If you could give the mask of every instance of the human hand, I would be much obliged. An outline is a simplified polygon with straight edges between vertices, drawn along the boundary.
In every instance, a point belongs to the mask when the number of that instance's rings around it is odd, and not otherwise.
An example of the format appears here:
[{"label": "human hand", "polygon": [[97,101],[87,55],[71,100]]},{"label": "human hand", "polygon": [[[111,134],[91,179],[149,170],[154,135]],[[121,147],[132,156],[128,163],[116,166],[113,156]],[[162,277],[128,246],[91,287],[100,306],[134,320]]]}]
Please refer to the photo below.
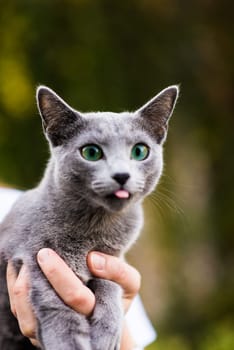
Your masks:
[{"label": "human hand", "polygon": [[[74,273],[56,253],[52,249],[44,248],[38,252],[37,259],[40,266],[43,272],[53,287],[64,302],[76,311],[87,316],[91,314],[95,306],[95,297],[91,290],[80,281]],[[90,252],[87,259],[87,264],[91,272],[98,277],[114,281],[122,287],[123,291],[123,302],[124,310],[127,311],[134,297],[138,293],[140,286],[140,276],[137,270],[118,258],[97,252]],[[7,280],[11,309],[13,313],[17,318],[21,332],[24,336],[28,337],[35,346],[39,346],[36,336],[36,320],[28,297],[30,285],[30,281],[27,272],[27,267],[23,265],[18,276],[17,276],[10,261],[7,268]],[[121,350],[127,350],[133,348],[134,343],[125,327],[124,326],[121,346]]]}]

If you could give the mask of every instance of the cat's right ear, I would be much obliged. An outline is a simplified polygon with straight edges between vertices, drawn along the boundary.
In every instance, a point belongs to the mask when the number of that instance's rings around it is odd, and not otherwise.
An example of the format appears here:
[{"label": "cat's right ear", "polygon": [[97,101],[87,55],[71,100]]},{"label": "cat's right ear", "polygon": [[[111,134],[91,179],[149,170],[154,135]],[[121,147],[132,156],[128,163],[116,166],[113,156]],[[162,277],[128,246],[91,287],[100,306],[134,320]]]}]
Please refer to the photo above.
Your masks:
[{"label": "cat's right ear", "polygon": [[43,129],[47,138],[54,147],[61,145],[69,139],[76,134],[78,127],[80,117],[78,113],[74,110],[64,101],[52,90],[45,86],[38,86],[36,95],[38,108],[41,116],[42,120]]}]

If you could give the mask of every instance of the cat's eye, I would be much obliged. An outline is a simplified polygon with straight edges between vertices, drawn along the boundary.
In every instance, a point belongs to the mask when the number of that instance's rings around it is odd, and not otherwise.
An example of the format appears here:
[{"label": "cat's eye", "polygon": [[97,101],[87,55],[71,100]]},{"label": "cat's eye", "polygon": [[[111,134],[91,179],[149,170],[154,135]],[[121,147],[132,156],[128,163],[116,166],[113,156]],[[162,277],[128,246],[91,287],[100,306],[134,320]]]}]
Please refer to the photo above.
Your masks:
[{"label": "cat's eye", "polygon": [[100,160],[103,156],[103,152],[101,148],[99,146],[92,144],[91,145],[87,145],[82,147],[80,151],[83,158],[89,161],[96,161]]},{"label": "cat's eye", "polygon": [[138,161],[141,161],[147,158],[149,154],[149,147],[146,145],[142,143],[138,143],[132,148],[131,153],[131,158]]}]

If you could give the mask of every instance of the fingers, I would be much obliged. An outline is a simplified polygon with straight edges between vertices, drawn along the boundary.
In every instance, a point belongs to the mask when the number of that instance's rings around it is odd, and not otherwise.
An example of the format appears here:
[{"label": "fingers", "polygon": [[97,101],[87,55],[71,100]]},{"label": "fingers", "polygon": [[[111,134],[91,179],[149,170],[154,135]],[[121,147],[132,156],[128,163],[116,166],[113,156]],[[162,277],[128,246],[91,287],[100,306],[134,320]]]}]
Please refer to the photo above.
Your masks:
[{"label": "fingers", "polygon": [[134,296],[139,292],[141,280],[141,276],[137,270],[125,262],[116,257],[108,255],[103,254],[98,252],[89,253],[87,261],[90,271],[97,276],[106,279],[111,280],[117,283],[122,287],[124,292],[125,306],[128,307]]},{"label": "fingers", "polygon": [[[53,250],[46,248],[39,250],[37,257],[39,265],[47,278],[53,287],[64,302],[76,311],[85,315],[90,315],[92,312],[95,305],[95,297],[91,290],[84,285],[77,277],[74,273],[58,255]],[[124,289],[124,305],[126,311],[133,298],[139,292],[141,278],[139,273],[135,268],[115,257],[96,252],[92,252],[88,255],[87,262],[91,272],[99,277],[111,280],[119,284]]]},{"label": "fingers", "polygon": [[11,310],[15,317],[16,317],[16,312],[14,300],[14,286],[16,282],[17,277],[13,266],[11,262],[9,262],[7,266],[7,285],[9,297]]},{"label": "fingers", "polygon": [[[95,305],[95,297],[91,290],[84,285],[81,281],[58,255],[51,249],[45,248],[38,251],[37,259],[40,266],[45,275],[53,287],[64,302],[76,311],[87,316],[91,314]],[[88,266],[93,274],[102,278],[111,280],[117,283],[123,288],[124,294],[124,308],[127,310],[133,298],[139,291],[141,278],[139,272],[131,266],[118,258],[97,252],[91,252],[88,256],[87,260]],[[28,298],[29,286],[29,279],[27,273],[27,268],[23,265],[17,277],[13,266],[10,261],[7,268],[7,282],[11,309],[14,315],[17,317],[22,334],[30,339],[34,346],[40,345],[35,338],[36,322],[32,308]]]},{"label": "fingers", "polygon": [[29,288],[27,270],[25,266],[23,265],[17,277],[13,266],[11,262],[9,262],[7,268],[7,284],[10,302],[11,309],[13,313],[17,318],[19,325],[21,331],[23,335],[31,339],[32,343],[36,345],[38,344],[35,338],[36,322],[31,305],[30,304],[28,296]]},{"label": "fingers", "polygon": [[72,308],[76,311],[83,314],[87,316],[91,314],[95,305],[95,299],[94,295],[89,288],[84,285],[81,281],[59,256],[52,250],[48,248],[44,248],[39,251],[37,256],[38,262],[44,274],[63,301]]}]

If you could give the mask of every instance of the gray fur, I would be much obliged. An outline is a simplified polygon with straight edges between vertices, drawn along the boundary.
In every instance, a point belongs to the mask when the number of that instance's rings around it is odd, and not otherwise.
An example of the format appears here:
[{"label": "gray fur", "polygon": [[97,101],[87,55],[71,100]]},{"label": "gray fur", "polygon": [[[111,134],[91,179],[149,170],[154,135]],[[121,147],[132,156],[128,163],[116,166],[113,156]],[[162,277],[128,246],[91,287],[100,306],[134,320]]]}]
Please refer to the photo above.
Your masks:
[{"label": "gray fur", "polygon": [[[50,146],[51,156],[43,178],[39,185],[21,196],[0,226],[0,282],[1,286],[0,299],[0,350],[34,349],[20,334],[9,308],[5,283],[5,272],[7,261],[11,259],[18,271],[23,263],[29,267],[31,285],[30,298],[38,323],[37,335],[43,350],[119,350],[122,319],[121,290],[115,283],[95,278],[91,275],[86,265],[86,258],[89,251],[95,250],[122,257],[136,239],[143,224],[142,201],[155,187],[160,177],[163,165],[162,154],[162,145],[166,137],[168,121],[172,113],[178,94],[178,89],[175,85],[167,88],[140,109],[134,112],[112,113],[108,112],[80,113],[70,107],[49,88],[42,86],[37,89],[37,100],[45,134]],[[42,247],[49,247],[55,250],[68,264],[73,270],[94,292],[97,302],[93,315],[89,318],[79,314],[65,305],[48,283],[36,262],[36,254]],[[96,144],[102,147],[104,157],[97,161],[88,161],[83,158],[80,151],[81,147],[88,144]],[[145,160],[139,161],[130,158],[131,148],[138,143],[148,144],[150,151],[149,155]],[[121,173],[128,174],[129,178],[123,186],[131,195],[129,199],[121,199],[113,195],[121,186],[112,176]]]}]

